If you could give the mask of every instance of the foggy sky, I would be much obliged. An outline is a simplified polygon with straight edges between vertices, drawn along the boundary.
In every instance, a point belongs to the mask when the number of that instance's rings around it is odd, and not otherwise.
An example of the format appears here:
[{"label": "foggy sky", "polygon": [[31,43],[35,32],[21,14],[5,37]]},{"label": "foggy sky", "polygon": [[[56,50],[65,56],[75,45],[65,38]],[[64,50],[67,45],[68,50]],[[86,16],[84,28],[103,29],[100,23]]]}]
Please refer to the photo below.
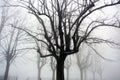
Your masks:
[{"label": "foggy sky", "polygon": [[[36,52],[32,51],[31,53],[30,51],[23,57],[18,57],[12,65],[11,64],[9,75],[12,76],[17,76],[18,78],[18,80],[24,80],[28,78],[33,78],[31,77],[36,78],[37,78],[37,73],[36,56]],[[107,58],[109,58],[115,61],[106,61],[102,59],[101,58],[102,65],[104,68],[103,76],[104,80],[120,80],[120,74],[119,76],[120,72],[120,49],[112,48],[106,45],[101,44],[103,45],[97,46],[98,50],[101,54],[102,55]],[[120,34],[120,30],[113,28],[101,28],[97,29],[94,33],[96,34],[93,36],[98,36],[104,38],[115,41],[119,43],[120,43],[120,39],[119,34]],[[75,57],[74,57],[72,65],[70,69],[70,76],[71,80],[72,78],[76,79],[80,78],[80,73],[78,69],[78,65],[77,67],[76,62]],[[105,9],[105,13],[102,13],[96,12],[94,16],[90,18],[95,19],[99,14],[106,15],[103,17],[110,15],[109,17],[110,17],[114,14],[116,13],[115,7],[112,8],[114,9],[109,8]],[[42,78],[49,77],[47,78],[51,78],[52,76],[52,72],[50,66],[49,68],[49,64],[47,64],[43,67],[42,72]],[[4,75],[5,65],[5,63],[3,62],[1,63],[0,64],[0,75]],[[88,80],[92,79],[92,75],[90,74],[92,74],[88,68],[88,75],[89,79]],[[32,21],[29,21],[33,26],[34,24],[35,19],[30,20]],[[32,18],[30,14],[28,17],[29,17]],[[86,51],[86,50],[82,52],[85,53]],[[110,13],[113,12],[115,13]],[[0,2],[1,4],[1,0]],[[25,16],[24,14],[23,16]],[[30,18],[26,18],[28,19]],[[83,51],[84,49],[85,49],[84,47]],[[96,76],[98,76],[97,74]],[[34,80],[36,79],[32,79]],[[114,11],[111,11],[112,10]]]}]

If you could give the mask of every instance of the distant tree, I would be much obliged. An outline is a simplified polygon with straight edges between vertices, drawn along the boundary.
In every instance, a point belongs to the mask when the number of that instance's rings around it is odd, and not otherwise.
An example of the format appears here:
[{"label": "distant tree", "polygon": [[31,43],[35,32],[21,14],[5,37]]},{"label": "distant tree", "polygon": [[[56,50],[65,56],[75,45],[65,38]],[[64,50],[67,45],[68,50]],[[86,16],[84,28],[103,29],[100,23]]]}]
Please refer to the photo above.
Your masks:
[{"label": "distant tree", "polygon": [[[34,39],[36,43],[38,48],[37,51],[40,55],[43,58],[47,57],[52,56],[55,58],[56,62],[56,80],[64,80],[64,62],[67,56],[73,54],[78,53],[79,52],[79,48],[83,42],[84,43],[85,43],[89,45],[89,46],[93,43],[109,43],[114,44],[114,42],[102,39],[102,38],[93,37],[91,36],[92,32],[96,30],[96,28],[101,27],[109,26],[110,27],[119,27],[119,21],[118,19],[114,19],[111,23],[110,21],[112,20],[102,19],[98,19],[86,22],[86,19],[90,18],[90,16],[95,16],[91,14],[95,13],[94,12],[102,10],[104,13],[103,8],[104,8],[117,5],[120,4],[120,0],[112,0],[106,3],[102,0],[20,0],[21,5],[18,5],[27,9],[29,13],[33,14],[36,17],[40,24],[41,29],[38,28],[39,31],[40,29],[40,35],[39,33],[36,35],[31,33],[31,31],[26,30],[22,28],[17,28],[26,32],[27,33]],[[39,46],[40,42],[44,43],[46,48],[49,52],[51,54],[47,54],[47,55],[42,53]],[[88,23],[84,26],[83,28],[83,23]],[[39,37],[44,36],[41,38]],[[97,4],[100,3],[102,4]]]},{"label": "distant tree", "polygon": [[37,54],[37,63],[38,75],[38,80],[42,80],[41,77],[41,70],[46,63],[46,57],[45,59],[41,59],[39,54]]},{"label": "distant tree", "polygon": [[98,74],[96,74],[98,70],[99,66],[100,60],[99,56],[95,54],[93,54],[92,57],[92,64],[90,68],[90,72],[91,71],[93,76],[93,80],[96,80],[96,75]]},{"label": "distant tree", "polygon": [[103,80],[103,74],[104,68],[102,66],[101,61],[98,66],[97,72],[100,77],[100,80]]},{"label": "distant tree", "polygon": [[85,73],[86,69],[88,69],[89,68],[91,64],[90,55],[89,50],[87,54],[88,55],[82,55],[81,53],[77,55],[76,54],[77,60],[77,64],[80,70],[80,75],[81,79],[79,80],[85,80],[85,77],[87,76],[83,75],[87,73]]},{"label": "distant tree", "polygon": [[[0,7],[1,9],[0,22],[0,34],[2,33],[3,28],[4,28],[6,23],[9,18],[8,14],[9,8],[4,7]],[[0,36],[0,40],[1,40],[1,36]],[[5,5],[4,4],[4,6],[5,6]]]},{"label": "distant tree", "polygon": [[[7,44],[8,45],[5,45],[4,49],[3,46],[1,47],[3,48],[2,53],[4,55],[6,63],[6,67],[5,71],[4,80],[8,80],[8,77],[10,65],[12,63],[19,53],[17,50],[18,41],[19,37],[20,31],[19,31],[16,33],[15,29],[13,29],[11,34],[9,38],[9,40]],[[17,34],[17,35],[16,36],[16,34]],[[4,45],[4,44],[3,43],[3,45]]]},{"label": "distant tree", "polygon": [[[1,8],[0,23],[0,44],[1,46],[1,41],[3,38],[2,34],[1,34],[4,27],[5,27],[5,22],[6,24],[7,20],[8,15],[7,17],[8,11],[7,13],[8,9],[4,8]],[[0,62],[2,62],[4,60],[2,59],[3,57],[0,53],[1,58],[0,56]],[[4,36],[5,38],[5,35]]]},{"label": "distant tree", "polygon": [[[20,55],[20,51],[18,49],[18,44],[20,44],[20,40],[18,40],[22,37],[21,34],[23,31],[17,29],[12,27],[11,29],[10,26],[7,26],[7,30],[9,30],[5,33],[4,31],[4,34],[9,33],[9,35],[5,37],[5,38],[1,40],[0,50],[0,54],[3,56],[3,60],[5,60],[6,64],[5,72],[4,76],[4,80],[8,80],[8,77],[10,66],[14,61],[15,59],[18,55],[19,53]],[[16,22],[12,24],[10,25],[12,26],[16,26],[20,25]]]},{"label": "distant tree", "polygon": [[[19,27],[23,26],[24,19],[23,21],[23,19],[21,20],[17,18],[19,16],[15,17],[17,16],[13,14],[15,13],[13,12],[17,13],[16,9],[15,11],[14,9],[11,13],[10,11],[12,10],[10,6],[9,8],[7,5],[7,3],[12,2],[9,0],[1,0],[0,3],[3,3],[0,6],[0,13],[1,11],[0,18],[0,63],[1,61],[6,63],[5,68],[5,72],[3,77],[5,77],[2,79],[7,80],[8,80],[10,66],[12,65],[15,60],[16,57],[20,54],[22,49],[21,48],[20,50],[18,45],[22,44],[20,42],[21,37],[23,37],[23,31],[19,30],[13,27]],[[15,79],[17,80],[17,78]]]},{"label": "distant tree", "polygon": [[[93,66],[93,76],[94,78],[95,74],[97,75],[98,74],[100,78],[100,80],[103,80],[103,75],[104,69],[102,64],[101,59],[99,56],[95,55],[93,55],[93,64],[92,62]],[[95,78],[93,79],[95,80]]]},{"label": "distant tree", "polygon": [[67,79],[65,80],[70,80],[69,77],[70,72],[69,74],[71,63],[72,65],[71,58],[70,56],[66,58],[68,59],[65,60],[65,66],[67,75]]},{"label": "distant tree", "polygon": [[51,64],[50,64],[52,71],[52,80],[55,80],[56,66],[56,62],[54,58],[55,57],[51,57]]}]

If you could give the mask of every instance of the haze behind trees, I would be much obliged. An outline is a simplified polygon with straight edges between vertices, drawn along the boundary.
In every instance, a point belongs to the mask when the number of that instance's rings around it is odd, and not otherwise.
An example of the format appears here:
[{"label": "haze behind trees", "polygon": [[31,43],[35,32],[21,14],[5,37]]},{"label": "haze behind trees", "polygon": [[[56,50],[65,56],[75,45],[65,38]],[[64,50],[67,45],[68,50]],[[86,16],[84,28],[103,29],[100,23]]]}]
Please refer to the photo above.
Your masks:
[{"label": "haze behind trees", "polygon": [[[86,0],[82,2],[84,4],[79,4],[80,2],[76,0],[77,1],[70,1],[70,3],[69,4],[69,0],[61,1],[56,0],[56,2],[55,2],[52,0],[51,5],[45,0],[41,0],[36,6],[36,2],[29,0],[28,2],[23,0],[19,2],[23,3],[18,6],[22,7],[27,8],[28,12],[34,15],[37,19],[40,24],[33,26],[24,26],[24,28],[13,26],[11,26],[15,28],[24,31],[30,38],[31,36],[31,42],[32,40],[35,46],[33,46],[35,47],[30,49],[34,50],[33,49],[37,51],[40,55],[42,59],[42,57],[46,58],[45,57],[53,56],[56,60],[56,64],[57,68],[56,73],[56,80],[64,80],[64,62],[67,56],[70,55],[77,53],[78,54],[82,54],[79,52],[81,52],[79,48],[84,44],[88,44],[86,45],[95,53],[100,57],[105,60],[107,60],[108,59],[103,56],[95,49],[96,45],[97,44],[101,44],[106,43],[110,45],[111,46],[115,45],[120,46],[115,42],[111,40],[105,39],[104,39],[93,34],[96,34],[96,28],[101,29],[99,28],[103,27],[102,29],[107,26],[109,27],[118,28],[119,28],[119,18],[115,17],[115,16],[112,18],[102,17],[104,16],[95,17],[98,15],[94,15],[94,11],[95,13],[97,10],[99,13],[104,14],[104,9],[101,8],[113,6],[119,4],[120,1],[112,1],[109,3],[106,2],[102,5],[98,3],[100,1],[96,1]],[[48,50],[48,51],[47,55],[44,50]],[[72,7],[71,9],[69,8],[71,5]],[[75,4],[77,4],[72,6],[73,3]],[[98,11],[99,9],[102,11]],[[41,49],[41,47],[43,48],[45,49]],[[102,7],[99,6],[101,5]],[[89,17],[92,16],[94,17]],[[34,4],[35,2],[35,6]]]}]

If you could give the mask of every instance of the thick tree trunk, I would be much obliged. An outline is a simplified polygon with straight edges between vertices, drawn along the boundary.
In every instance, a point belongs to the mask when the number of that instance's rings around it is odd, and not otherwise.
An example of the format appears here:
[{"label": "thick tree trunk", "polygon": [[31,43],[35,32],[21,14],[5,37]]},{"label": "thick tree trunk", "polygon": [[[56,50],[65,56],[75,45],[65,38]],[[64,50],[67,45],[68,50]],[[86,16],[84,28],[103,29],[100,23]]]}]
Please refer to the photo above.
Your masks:
[{"label": "thick tree trunk", "polygon": [[8,80],[8,77],[10,65],[8,61],[7,60],[6,67],[4,76],[4,80]]},{"label": "thick tree trunk", "polygon": [[63,55],[59,56],[59,58],[57,60],[57,64],[56,69],[57,67],[56,71],[57,69],[56,74],[56,80],[64,80],[64,63],[66,56],[64,55]]},{"label": "thick tree trunk", "polygon": [[57,64],[57,73],[56,71],[57,80],[64,80],[64,62],[62,61],[58,61]]}]

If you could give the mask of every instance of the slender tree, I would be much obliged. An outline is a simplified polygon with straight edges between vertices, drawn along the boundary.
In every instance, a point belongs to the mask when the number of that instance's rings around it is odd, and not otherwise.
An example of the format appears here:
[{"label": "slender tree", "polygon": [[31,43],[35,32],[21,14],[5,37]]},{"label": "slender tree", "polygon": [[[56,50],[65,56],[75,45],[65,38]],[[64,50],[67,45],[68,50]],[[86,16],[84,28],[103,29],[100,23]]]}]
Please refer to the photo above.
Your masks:
[{"label": "slender tree", "polygon": [[[10,65],[16,57],[18,53],[19,54],[20,53],[16,50],[17,48],[18,42],[20,31],[17,32],[17,35],[15,35],[16,33],[15,34],[15,29],[13,29],[10,37],[9,36],[9,40],[7,44],[8,44],[5,48],[5,50],[3,50],[3,54],[5,55],[6,65],[5,73],[4,78],[4,80],[8,80],[8,77]],[[16,39],[13,39],[14,38]]]},{"label": "slender tree", "polygon": [[96,80],[96,74],[99,66],[97,65],[99,65],[99,61],[100,59],[98,55],[94,54],[93,56],[92,54],[92,64],[90,68],[91,71],[93,76],[93,80]]},{"label": "slender tree", "polygon": [[[21,51],[17,50],[18,46],[19,43],[20,45],[19,41],[20,43],[19,39],[21,38],[20,32],[21,34],[21,30],[18,30],[12,27],[11,30],[10,27],[10,26],[8,26],[9,28],[6,28],[9,29],[8,31],[9,33],[9,35],[3,39],[2,40],[0,47],[1,51],[0,55],[1,54],[3,57],[4,55],[4,59],[6,63],[5,73],[4,76],[4,80],[8,80],[8,78],[10,66],[13,62],[17,56],[20,52]],[[18,26],[18,24],[17,23],[13,23],[12,26]]]},{"label": "slender tree", "polygon": [[[90,60],[91,62],[90,58],[90,54],[89,53],[85,56],[84,56],[80,54],[76,55],[77,59],[77,63],[80,70],[80,75],[81,79],[79,80],[85,80],[85,78],[86,76],[84,75],[87,68],[90,67],[91,63]],[[84,77],[84,76],[85,76],[85,77]]]},{"label": "slender tree", "polygon": [[104,68],[103,69],[101,62],[98,67],[97,72],[100,77],[100,80],[103,80],[103,76]]},{"label": "slender tree", "polygon": [[[110,27],[119,27],[119,21],[117,18],[115,22],[111,21],[113,22],[105,21],[108,19],[104,19],[100,20],[98,19],[90,21],[83,27],[83,23],[85,23],[87,18],[88,19],[91,15],[92,16],[93,13],[103,9],[104,8],[112,6],[119,5],[120,4],[120,0],[116,0],[114,1],[112,0],[108,3],[97,4],[103,2],[100,0],[20,0],[21,5],[18,5],[27,9],[29,13],[33,14],[37,19],[40,24],[40,27],[42,27],[42,29],[39,29],[42,34],[39,34],[39,33],[36,35],[33,34],[29,31],[21,28],[17,28],[24,31],[30,35],[35,41],[37,45],[38,48],[37,51],[40,55],[43,58],[47,57],[52,56],[55,58],[56,62],[56,80],[64,80],[64,62],[67,56],[73,54],[78,53],[80,47],[82,43],[86,43],[90,46],[93,43],[109,43],[113,44],[114,42],[91,36],[92,32],[96,30],[96,28],[101,27],[109,26]],[[39,42],[40,42],[44,43],[46,48],[49,52],[51,54],[47,54],[47,55],[42,53],[39,46]],[[38,36],[43,36],[43,38],[42,39]],[[94,49],[92,46],[91,48],[94,50]]]},{"label": "slender tree", "polygon": [[38,75],[38,80],[42,80],[41,77],[41,70],[46,63],[46,59],[41,59],[39,55],[37,53],[37,63]]},{"label": "slender tree", "polygon": [[[6,8],[1,8],[0,23],[0,44],[1,46],[1,41],[3,37],[2,38],[2,33],[1,35],[3,28],[6,26],[4,26],[7,20],[7,16],[8,18],[7,13],[8,15]],[[4,61],[3,60],[2,57],[1,57],[0,58],[0,62]],[[0,56],[3,56],[1,54],[0,54]]]},{"label": "slender tree", "polygon": [[69,56],[65,61],[65,66],[67,74],[67,79],[65,80],[69,80],[69,76],[70,72],[69,74],[71,64],[72,62],[71,61],[71,57]]},{"label": "slender tree", "polygon": [[51,57],[51,64],[50,64],[52,71],[52,80],[55,80],[56,66],[56,63],[54,57]]},{"label": "slender tree", "polygon": [[[0,15],[0,34],[2,33],[2,31],[5,26],[5,24],[6,24],[9,18],[8,11],[9,11],[9,8],[8,7],[0,7],[1,8],[1,15]],[[5,4],[2,5],[5,6]],[[1,41],[1,38],[0,38]],[[0,36],[0,37],[2,37]]]}]

